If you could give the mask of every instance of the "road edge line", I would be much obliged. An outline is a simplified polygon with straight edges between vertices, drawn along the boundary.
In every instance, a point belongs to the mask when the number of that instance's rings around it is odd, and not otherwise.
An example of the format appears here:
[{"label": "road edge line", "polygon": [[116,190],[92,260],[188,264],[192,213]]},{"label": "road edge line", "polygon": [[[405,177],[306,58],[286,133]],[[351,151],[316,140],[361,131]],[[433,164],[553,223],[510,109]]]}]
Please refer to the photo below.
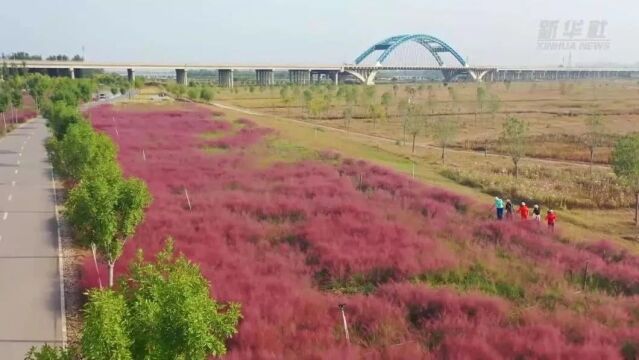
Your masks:
[{"label": "road edge line", "polygon": [[62,342],[62,348],[67,348],[67,337],[66,314],[66,305],[64,289],[64,270],[62,245],[59,216],[57,205],[57,193],[55,185],[55,179],[53,169],[51,166],[51,182],[53,190],[54,200],[54,211],[56,220],[57,230],[58,252],[58,269],[60,285],[59,284],[60,296],[61,320]]}]

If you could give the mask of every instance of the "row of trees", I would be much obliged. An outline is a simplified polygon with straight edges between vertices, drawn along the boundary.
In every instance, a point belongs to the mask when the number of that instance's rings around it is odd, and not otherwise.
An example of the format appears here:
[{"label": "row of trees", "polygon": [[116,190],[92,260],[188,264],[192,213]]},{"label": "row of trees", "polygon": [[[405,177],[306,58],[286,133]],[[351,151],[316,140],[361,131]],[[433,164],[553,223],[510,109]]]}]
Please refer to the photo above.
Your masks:
[{"label": "row of trees", "polygon": [[[7,55],[3,53],[1,56],[1,59],[16,60],[41,60],[44,58],[40,55],[32,54],[22,51],[17,52],[13,53]],[[62,54],[55,55],[46,56],[46,60],[53,61],[84,61],[83,57],[77,54],[72,57]]]},{"label": "row of trees", "polygon": [[146,186],[141,180],[133,178],[127,179],[123,178],[116,156],[117,152],[115,145],[107,135],[95,132],[89,122],[77,111],[77,103],[82,100],[81,93],[76,97],[73,86],[66,87],[62,84],[55,89],[51,95],[52,103],[47,105],[43,112],[48,119],[53,135],[47,144],[54,167],[60,176],[73,185],[66,203],[66,216],[76,235],[82,244],[96,248],[109,266],[109,286],[113,286],[113,267],[123,248],[125,242],[134,232],[136,227],[142,220],[145,208],[150,204],[151,198]]},{"label": "row of trees", "polygon": [[190,83],[188,87],[180,84],[173,83],[169,83],[164,85],[167,91],[175,95],[176,97],[181,98],[185,96],[194,101],[200,100],[207,101],[211,101],[215,96],[215,92],[213,87],[208,85],[198,85],[194,83]]},{"label": "row of trees", "polygon": [[95,360],[110,359],[205,359],[210,356],[220,356],[228,351],[225,342],[237,332],[238,323],[241,318],[241,307],[238,303],[221,304],[210,298],[208,281],[202,276],[198,266],[192,263],[182,255],[174,255],[173,242],[169,237],[163,250],[157,254],[155,263],[145,261],[142,251],[138,252],[136,259],[130,266],[128,277],[121,278],[117,287],[106,289],[93,289],[88,292],[88,300],[84,309],[84,323],[79,348],[74,347],[63,349],[46,345],[39,349],[34,348],[26,355],[26,360],[68,360],[91,359]]},{"label": "row of trees", "polygon": [[[3,127],[2,128],[2,134],[6,134],[9,130],[8,127],[17,122],[17,115],[18,111],[23,104],[22,88],[24,84],[17,77],[0,83],[0,111],[2,118]],[[6,112],[9,112],[9,119],[7,119]]]},{"label": "row of trees", "polygon": [[84,309],[85,320],[78,348],[62,349],[49,346],[31,350],[26,359],[145,359],[149,358],[170,359],[203,359],[210,355],[220,355],[226,352],[225,341],[235,333],[241,315],[239,304],[219,304],[210,297],[209,283],[202,276],[197,266],[182,256],[174,256],[173,243],[169,240],[155,263],[145,262],[141,252],[130,267],[128,276],[115,282],[114,267],[125,246],[143,219],[145,210],[151,202],[151,196],[144,182],[140,179],[124,177],[116,159],[117,148],[108,136],[96,132],[77,108],[78,104],[91,98],[78,81],[57,80],[46,93],[48,98],[43,102],[43,114],[48,118],[52,134],[47,145],[54,168],[71,188],[66,202],[64,215],[73,230],[74,237],[79,244],[93,249],[96,266],[98,261],[97,255],[106,262],[109,270],[108,287],[90,290]]},{"label": "row of trees", "polygon": [[[636,198],[634,220],[635,225],[639,227],[639,134],[630,134],[623,137],[617,141],[612,151],[611,162],[612,168],[617,177],[626,185],[628,189],[634,193]],[[517,178],[520,160],[526,155],[526,148],[528,132],[528,124],[516,118],[509,118],[504,125],[502,136],[502,140],[505,145],[505,150],[512,160],[514,165],[514,174]],[[582,141],[588,149],[590,154],[590,166],[592,173],[592,168],[595,150],[604,143],[605,135],[605,130],[604,125],[599,115],[594,115],[586,119],[585,123],[587,130],[582,137]]]}]

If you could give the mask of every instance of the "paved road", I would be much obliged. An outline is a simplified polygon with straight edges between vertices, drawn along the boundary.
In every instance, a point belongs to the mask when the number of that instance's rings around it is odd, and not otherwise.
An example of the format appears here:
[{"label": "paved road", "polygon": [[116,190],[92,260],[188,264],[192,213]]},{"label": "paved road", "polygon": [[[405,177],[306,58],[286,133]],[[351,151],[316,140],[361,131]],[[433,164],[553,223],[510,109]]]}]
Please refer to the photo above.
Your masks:
[{"label": "paved road", "polygon": [[61,345],[65,336],[63,311],[61,307],[61,291],[57,220],[54,208],[54,191],[52,186],[51,167],[47,159],[44,142],[48,134],[44,119],[39,118],[26,123],[0,140],[0,359],[6,360],[21,359],[31,346],[46,343]]}]

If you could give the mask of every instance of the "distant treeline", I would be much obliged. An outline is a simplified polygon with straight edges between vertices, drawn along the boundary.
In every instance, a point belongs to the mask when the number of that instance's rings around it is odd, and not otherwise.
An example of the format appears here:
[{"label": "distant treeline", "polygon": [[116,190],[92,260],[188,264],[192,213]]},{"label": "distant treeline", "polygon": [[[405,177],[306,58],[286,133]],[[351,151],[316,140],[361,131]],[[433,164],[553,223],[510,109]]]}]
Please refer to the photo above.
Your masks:
[{"label": "distant treeline", "polygon": [[[30,54],[27,52],[20,51],[13,53],[7,55],[7,54],[2,53],[1,58],[5,60],[43,60],[42,55]],[[55,55],[46,56],[46,60],[51,61],[84,61],[83,57],[77,54],[72,57],[62,54]]]}]

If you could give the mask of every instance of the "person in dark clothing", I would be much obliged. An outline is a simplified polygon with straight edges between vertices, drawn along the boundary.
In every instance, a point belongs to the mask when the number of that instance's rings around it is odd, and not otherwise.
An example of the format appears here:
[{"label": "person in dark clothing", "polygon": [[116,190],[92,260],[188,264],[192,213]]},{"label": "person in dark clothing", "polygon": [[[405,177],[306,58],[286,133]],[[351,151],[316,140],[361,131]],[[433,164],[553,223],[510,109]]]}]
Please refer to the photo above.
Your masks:
[{"label": "person in dark clothing", "polygon": [[533,219],[538,222],[541,222],[541,211],[540,206],[536,204],[533,209]]},{"label": "person in dark clothing", "polygon": [[509,198],[506,202],[505,207],[505,211],[506,219],[512,219],[514,210],[513,207],[512,203],[510,199]]}]

